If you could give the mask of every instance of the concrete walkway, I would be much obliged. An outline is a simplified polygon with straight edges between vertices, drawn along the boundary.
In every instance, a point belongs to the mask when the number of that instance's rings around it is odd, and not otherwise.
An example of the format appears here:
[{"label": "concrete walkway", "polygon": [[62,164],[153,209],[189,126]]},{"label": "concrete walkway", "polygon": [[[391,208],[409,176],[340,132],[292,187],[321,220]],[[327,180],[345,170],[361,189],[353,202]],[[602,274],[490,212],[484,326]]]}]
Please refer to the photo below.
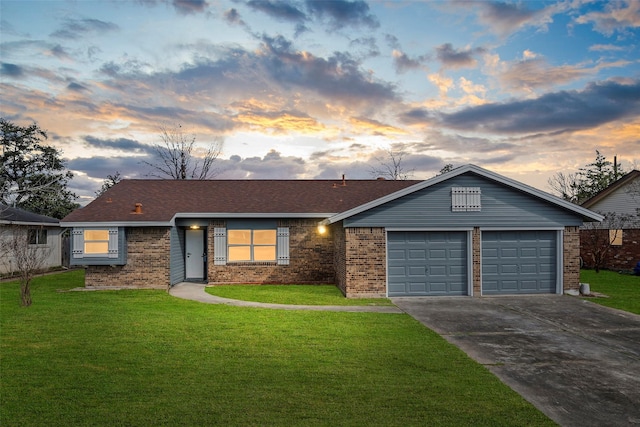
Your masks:
[{"label": "concrete walkway", "polygon": [[241,307],[249,307],[288,310],[330,311],[341,312],[367,312],[400,314],[405,312],[394,306],[337,306],[315,305],[300,305],[280,304],[264,303],[245,301],[224,298],[212,295],[205,292],[205,285],[196,283],[183,282],[172,287],[169,291],[170,295],[180,298],[190,300],[211,304],[222,304]]}]

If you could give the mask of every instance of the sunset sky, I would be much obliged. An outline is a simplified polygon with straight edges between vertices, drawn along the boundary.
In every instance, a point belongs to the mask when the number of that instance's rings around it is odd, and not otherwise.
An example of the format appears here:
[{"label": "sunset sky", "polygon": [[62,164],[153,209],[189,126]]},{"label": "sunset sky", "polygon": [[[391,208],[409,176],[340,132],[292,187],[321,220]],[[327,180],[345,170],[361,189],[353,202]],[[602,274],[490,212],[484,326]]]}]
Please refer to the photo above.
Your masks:
[{"label": "sunset sky", "polygon": [[49,133],[48,143],[59,148],[75,176],[70,186],[83,204],[90,200],[106,176],[117,171],[126,178],[144,178],[150,171],[143,161],[151,161],[151,145],[160,142],[160,128],[180,125],[203,146],[217,137],[225,138],[223,152],[217,164],[220,179],[291,179],[334,178],[369,179],[385,149],[405,150],[404,167],[416,179],[431,178],[448,162],[456,166],[472,163],[549,192],[546,179],[559,171],[573,172],[594,159],[596,148],[610,160],[616,155],[626,169],[640,168],[640,1],[596,2],[584,0],[499,2],[206,0],[72,1],[0,1],[0,116],[23,126],[35,122]]}]

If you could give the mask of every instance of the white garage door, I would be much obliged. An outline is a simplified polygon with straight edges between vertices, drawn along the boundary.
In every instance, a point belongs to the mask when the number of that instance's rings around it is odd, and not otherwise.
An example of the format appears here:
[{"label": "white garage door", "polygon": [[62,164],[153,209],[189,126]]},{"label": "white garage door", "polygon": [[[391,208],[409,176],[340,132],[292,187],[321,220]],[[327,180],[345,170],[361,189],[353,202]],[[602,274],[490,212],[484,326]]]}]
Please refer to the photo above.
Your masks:
[{"label": "white garage door", "polygon": [[521,294],[556,293],[557,259],[556,231],[482,231],[482,295],[501,294]]},{"label": "white garage door", "polygon": [[467,295],[467,241],[466,232],[422,232],[409,231],[405,232],[388,232],[388,296]]}]

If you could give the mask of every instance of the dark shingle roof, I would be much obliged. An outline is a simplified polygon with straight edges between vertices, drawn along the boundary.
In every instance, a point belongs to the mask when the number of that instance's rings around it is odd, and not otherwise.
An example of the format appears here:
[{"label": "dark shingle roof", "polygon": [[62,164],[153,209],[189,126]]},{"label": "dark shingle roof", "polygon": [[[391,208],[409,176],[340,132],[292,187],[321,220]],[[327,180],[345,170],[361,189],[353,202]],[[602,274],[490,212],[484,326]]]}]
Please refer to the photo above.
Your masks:
[{"label": "dark shingle roof", "polygon": [[56,225],[60,222],[58,219],[30,212],[17,208],[11,207],[0,203],[0,221],[4,222],[19,223],[42,224],[49,224]]},{"label": "dark shingle roof", "polygon": [[[411,186],[421,181],[365,180],[347,180],[345,185],[339,180],[139,180],[123,180],[86,206],[73,212],[62,220],[63,223],[94,222],[168,222],[178,213],[198,213],[265,214],[281,213],[286,214],[324,214],[339,213]],[[142,204],[142,214],[133,214],[136,202]]]}]

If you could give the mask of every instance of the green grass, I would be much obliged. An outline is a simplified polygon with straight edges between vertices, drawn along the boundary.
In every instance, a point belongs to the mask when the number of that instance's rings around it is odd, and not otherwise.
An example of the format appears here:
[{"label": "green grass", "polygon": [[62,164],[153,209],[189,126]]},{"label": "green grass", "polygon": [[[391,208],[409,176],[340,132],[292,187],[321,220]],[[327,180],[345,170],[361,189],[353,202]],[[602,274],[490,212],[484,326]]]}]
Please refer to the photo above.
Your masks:
[{"label": "green grass", "polygon": [[290,311],[211,305],[173,298],[164,291],[144,290],[57,292],[82,285],[82,271],[36,278],[33,284],[33,306],[20,308],[17,283],[0,283],[0,347],[1,351],[0,416],[1,426],[186,425],[394,426],[429,425],[517,426],[554,425],[550,420],[492,375],[488,370],[407,315],[397,314]]},{"label": "green grass", "polygon": [[213,295],[233,299],[266,303],[308,305],[376,305],[391,306],[393,305],[390,300],[386,298],[366,299],[347,299],[336,286],[328,285],[225,285],[221,286],[205,287],[206,292]]},{"label": "green grass", "polygon": [[625,274],[621,274],[613,271],[602,270],[598,273],[593,270],[582,269],[580,279],[581,283],[589,283],[591,292],[602,293],[610,298],[589,298],[589,300],[602,305],[623,310],[637,314],[640,314],[640,276],[634,276]]}]

